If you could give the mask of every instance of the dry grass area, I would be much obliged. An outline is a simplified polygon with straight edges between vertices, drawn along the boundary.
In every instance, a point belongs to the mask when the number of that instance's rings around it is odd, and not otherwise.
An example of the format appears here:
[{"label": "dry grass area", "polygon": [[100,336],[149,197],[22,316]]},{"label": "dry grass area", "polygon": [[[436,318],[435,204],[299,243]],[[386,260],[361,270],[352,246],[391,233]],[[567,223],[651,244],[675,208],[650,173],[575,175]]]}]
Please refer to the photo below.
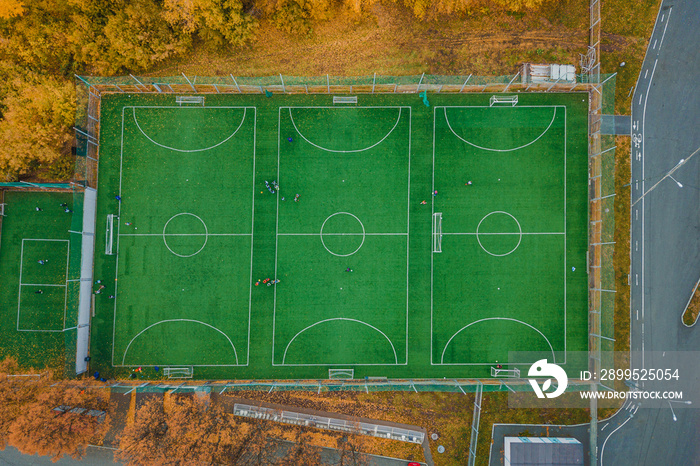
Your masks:
[{"label": "dry grass area", "polygon": [[289,35],[264,22],[260,24],[256,37],[248,46],[234,51],[213,51],[200,48],[188,59],[154,71],[150,74],[163,75],[186,73],[190,75],[229,75],[253,76],[282,74],[300,76],[339,75],[344,76],[380,74],[388,75],[435,74],[462,75],[495,75],[514,74],[522,61],[578,63],[578,53],[585,52],[587,44],[588,8],[580,0],[568,13],[566,21],[558,20],[550,8],[545,16],[539,13],[517,14],[482,8],[464,16],[452,15],[429,21],[420,21],[402,6],[388,2],[377,2],[360,15],[341,10],[336,11],[330,20],[316,23],[312,34],[303,37]]},{"label": "dry grass area", "polygon": [[[430,448],[436,465],[465,464],[467,460],[473,407],[473,395],[433,392],[418,393],[396,392],[375,392],[371,393],[341,392],[316,394],[312,392],[271,392],[247,391],[245,392],[231,392],[232,396],[297,407],[344,414],[350,416],[389,421],[413,425],[425,428],[429,434],[435,433],[439,435],[438,441],[430,441]],[[423,461],[423,452],[420,446],[402,442],[371,438],[367,438],[363,446],[365,452],[410,460]],[[438,444],[445,446],[446,452],[441,455],[437,453]]]},{"label": "dry grass area", "polygon": [[683,315],[683,321],[685,324],[690,326],[696,323],[700,314],[700,281],[698,281],[697,285],[691,298],[689,302],[688,306]]}]

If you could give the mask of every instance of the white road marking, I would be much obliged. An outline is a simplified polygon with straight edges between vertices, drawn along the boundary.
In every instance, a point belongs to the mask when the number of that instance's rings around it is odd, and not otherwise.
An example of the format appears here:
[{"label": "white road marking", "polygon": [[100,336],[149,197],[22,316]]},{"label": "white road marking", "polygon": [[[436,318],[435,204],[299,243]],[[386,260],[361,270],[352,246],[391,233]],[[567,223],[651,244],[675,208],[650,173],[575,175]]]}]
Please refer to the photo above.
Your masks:
[{"label": "white road marking", "polygon": [[657,40],[655,40],[653,44],[652,49],[656,49]]},{"label": "white road marking", "polygon": [[610,433],[606,438],[602,446],[601,451],[601,456],[600,454],[601,460],[601,465],[605,464],[604,463],[603,461],[604,455],[604,450],[607,442],[610,437],[611,436],[618,430],[624,426],[631,418],[631,417],[624,422]]},{"label": "white road marking", "polygon": [[643,95],[643,94],[640,95],[639,103],[641,106]]},{"label": "white road marking", "polygon": [[636,320],[639,320],[639,310],[636,310]]},{"label": "white road marking", "polygon": [[644,79],[646,79],[649,71],[648,68],[645,72]]}]

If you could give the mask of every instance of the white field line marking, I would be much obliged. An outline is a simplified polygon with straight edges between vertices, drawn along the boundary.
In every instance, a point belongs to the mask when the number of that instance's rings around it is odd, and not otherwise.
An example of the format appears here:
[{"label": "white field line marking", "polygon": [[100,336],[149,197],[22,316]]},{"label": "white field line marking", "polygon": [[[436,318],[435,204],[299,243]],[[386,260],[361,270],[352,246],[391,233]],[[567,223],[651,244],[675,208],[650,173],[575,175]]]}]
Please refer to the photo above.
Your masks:
[{"label": "white field line marking", "polygon": [[131,237],[149,237],[153,236],[157,237],[170,236],[178,237],[176,236],[252,236],[252,233],[222,233],[218,234],[214,233],[180,233],[176,234],[172,233],[168,234],[158,233],[125,233],[118,236]]},{"label": "white field line marking", "polygon": [[[20,268],[18,300],[18,307],[16,327],[16,331],[39,332],[62,332],[70,329],[65,328],[66,311],[67,303],[67,294],[68,276],[70,253],[70,240],[61,239],[23,238],[21,245]],[[21,310],[21,294],[22,286],[60,287],[65,287],[64,298],[64,313],[62,329],[60,330],[36,329],[20,329],[19,326]],[[28,284],[22,283],[23,261],[23,249],[25,241],[48,242],[67,242],[66,266],[65,279],[64,284]]]},{"label": "white field line marking", "polygon": [[[157,109],[168,108],[179,109],[187,107],[149,106],[133,107],[127,106],[122,109],[121,141],[120,154],[120,169],[119,194],[121,197],[122,191],[123,160],[124,142],[125,108],[152,108]],[[237,109],[244,108],[244,113],[243,118],[239,126],[234,133],[227,140],[237,133],[245,121],[248,107],[254,111],[254,133],[253,156],[253,188],[255,182],[255,138],[257,111],[256,107],[217,106],[206,108],[229,109]],[[155,234],[119,234],[121,223],[118,223],[117,242],[117,251],[115,263],[115,277],[118,277],[119,249],[119,236],[154,236],[163,237],[163,233]],[[119,365],[114,363],[114,355],[116,343],[116,338],[117,298],[115,298],[114,308],[112,350],[112,363],[113,367],[124,367],[124,365]],[[252,294],[252,252],[251,254],[251,280],[249,298],[248,346],[247,360],[245,366],[247,366],[249,361],[250,331],[250,318]],[[251,236],[251,252],[252,250],[252,228],[250,233],[215,234],[211,233],[201,234],[205,236]],[[231,367],[235,365],[221,364],[223,365],[191,365],[194,367]],[[167,234],[164,236],[199,236],[199,234]],[[117,289],[119,281],[115,280],[115,297],[118,296]],[[119,202],[117,218],[121,216],[121,202]],[[200,150],[182,151],[183,152],[193,152],[202,151],[208,149],[198,149]],[[253,189],[253,205],[252,209],[254,210],[254,196],[255,190]],[[234,366],[244,366],[238,363],[238,359],[236,354],[237,364]],[[190,107],[197,109],[200,107]]]},{"label": "white field line marking", "polygon": [[191,150],[180,149],[164,145],[157,142],[147,135],[146,133],[140,126],[136,116],[136,108],[132,108],[132,110],[134,121],[137,127],[143,136],[147,138],[153,144],[162,148],[178,152],[185,153],[191,153],[205,151],[213,149],[225,143],[235,136],[242,126],[246,119],[247,107],[243,107],[244,111],[241,121],[239,125],[234,132],[227,137],[223,140],[216,144],[205,148],[197,149],[189,149]]},{"label": "white field line marking", "polygon": [[33,286],[52,287],[65,287],[68,285],[66,284],[36,284],[22,283],[19,285],[24,286]]},{"label": "white field line marking", "polygon": [[540,330],[528,323],[521,321],[517,319],[501,317],[491,317],[477,320],[463,327],[454,334],[448,341],[443,350],[441,360],[441,364],[444,364],[444,359],[445,353],[449,345],[454,338],[461,332],[467,328],[473,325],[484,321],[495,320],[504,320],[516,322],[527,326],[534,330],[542,336],[545,340],[549,346],[552,354],[553,361],[555,361],[555,354],[553,348],[551,344],[547,338]]},{"label": "white field line marking", "polygon": [[68,279],[69,273],[70,251],[70,240],[67,243],[66,263],[65,280],[64,301],[63,320],[62,329],[65,330],[65,326],[67,311],[67,301]]},{"label": "white field line marking", "polygon": [[[275,268],[274,273],[275,279],[277,279],[278,263],[279,235],[279,190],[277,190],[276,211],[275,242]],[[275,367],[275,342],[276,320],[276,302],[277,286],[275,286],[273,292],[273,315],[272,338],[272,346],[271,365]],[[277,139],[278,143],[278,155],[277,160],[278,164],[277,171],[277,181],[282,182],[280,175],[280,160],[281,148],[280,144],[281,132],[281,116],[282,106],[278,110],[278,135]]]},{"label": "white field line marking", "polygon": [[246,361],[246,366],[250,363],[250,343],[252,307],[252,295],[253,283],[252,279],[253,273],[253,268],[254,220],[255,188],[255,180],[256,174],[255,170],[256,164],[257,123],[257,107],[254,110],[254,123],[253,127],[254,131],[253,140],[253,156],[252,179],[252,193],[251,216],[251,231],[250,235],[251,239],[250,264],[249,304],[248,326]]},{"label": "white field line marking", "polygon": [[408,352],[409,345],[409,290],[410,250],[409,246],[410,238],[410,189],[411,167],[411,152],[412,130],[412,108],[409,106],[409,124],[408,147],[408,168],[407,181],[408,185],[407,190],[407,213],[406,236],[406,310],[405,353],[405,364],[408,365],[409,351]]},{"label": "white field line marking", "polygon": [[518,147],[507,149],[497,149],[479,146],[465,139],[457,134],[453,129],[449,121],[447,114],[447,107],[443,107],[445,115],[445,118],[447,125],[454,136],[461,140],[465,143],[469,145],[482,150],[498,152],[509,152],[521,149],[533,144],[539,140],[543,136],[548,132],[554,122],[556,118],[556,113],[557,109],[555,106],[553,114],[552,119],[546,129],[538,136],[533,140],[526,144],[522,145]]},{"label": "white field line marking", "polygon": [[[311,145],[321,150],[333,153],[356,153],[369,150],[380,144],[390,136],[398,125],[401,118],[403,107],[398,107],[399,110],[396,122],[392,128],[384,137],[374,144],[365,148],[352,150],[336,150],[325,148],[314,143],[305,137],[297,127],[292,116],[292,107],[288,107],[290,120],[296,131],[300,136],[304,140]],[[334,107],[334,109],[351,109],[364,108],[366,107]],[[390,108],[388,107],[380,107],[383,108]],[[297,108],[301,107],[293,107]]]},{"label": "white field line marking", "polygon": [[21,304],[22,277],[23,267],[23,258],[24,238],[21,243],[20,266],[20,271],[18,293],[18,308],[17,315],[16,330],[19,331],[20,312]]},{"label": "white field line marking", "polygon": [[[430,254],[431,263],[430,290],[430,364],[434,366],[433,355],[433,339],[434,341],[433,330],[434,326],[433,321],[434,299],[434,254]],[[435,192],[435,159],[436,137],[436,123],[437,107],[434,108],[433,121],[433,143],[432,166],[432,185],[431,192]],[[434,201],[436,196],[431,196],[431,219],[435,213]]]},{"label": "white field line marking", "polygon": [[[365,233],[367,234],[359,233],[323,233],[322,236],[386,236],[405,236],[409,233]],[[318,233],[279,233],[278,236],[321,236],[321,233],[317,232]]]},{"label": "white field line marking", "polygon": [[[117,222],[117,239],[115,265],[115,292],[114,307],[112,350],[112,365],[115,366],[114,357],[116,342],[116,326],[118,294],[118,275],[120,228],[121,222]],[[120,145],[120,160],[119,183],[119,195],[121,198],[122,192],[123,170],[124,133],[125,117],[125,107],[122,111],[121,138]],[[121,218],[121,202],[118,202],[118,211],[117,218]]]},{"label": "white field line marking", "polygon": [[568,267],[567,256],[567,234],[568,230],[567,203],[567,160],[568,156],[567,147],[567,133],[568,119],[567,108],[564,106],[564,171],[563,175],[564,183],[564,262],[564,343],[564,364],[567,360],[567,316],[568,312],[567,305],[567,276],[566,276]]},{"label": "white field line marking", "polygon": [[[490,233],[483,233],[479,232],[478,234],[479,236],[490,235],[565,235],[565,232],[525,232],[521,233],[515,232],[510,232],[496,233],[498,232]],[[477,235],[477,233],[447,233],[443,232],[442,235]]]},{"label": "white field line marking", "polygon": [[610,433],[606,438],[601,448],[601,465],[604,465],[603,458],[604,460],[604,453],[605,447],[609,438],[618,430],[626,424],[631,418],[632,417],[628,417],[624,422]]},{"label": "white field line marking", "polygon": [[[371,148],[382,142],[392,133],[400,121],[402,114],[401,110],[408,108],[409,112],[408,170],[407,209],[407,233],[323,233],[323,235],[350,236],[407,236],[407,261],[406,316],[406,361],[402,364],[397,363],[391,365],[408,365],[408,333],[409,323],[408,319],[409,311],[408,303],[409,299],[409,261],[410,253],[408,247],[409,242],[410,208],[410,171],[412,116],[412,111],[410,107],[386,106],[388,107],[358,107],[362,108],[378,108],[383,109],[392,108],[399,109],[399,118],[393,129],[380,141]],[[276,288],[273,293],[273,329],[272,352],[272,366],[320,366],[347,365],[347,363],[337,364],[333,363],[327,364],[278,364],[274,363],[275,352],[276,306]],[[279,236],[320,236],[322,233],[279,233],[279,190],[277,196],[276,242],[275,255],[275,277],[277,277],[277,263]],[[294,122],[291,116],[291,108],[305,108],[316,109],[320,108],[337,109],[342,109],[342,107],[280,107],[278,114],[278,181],[280,178],[281,138],[281,114],[282,108],[288,108],[290,112],[290,118],[294,126]],[[388,364],[353,364],[361,366],[384,366]],[[334,152],[346,153],[360,151],[329,151]],[[303,139],[307,139],[296,129]]]},{"label": "white field line marking", "polygon": [[240,364],[239,363],[237,353],[235,347],[232,342],[230,338],[224,332],[210,324],[203,322],[191,319],[170,319],[166,320],[163,320],[152,324],[142,330],[135,336],[131,340],[127,346],[122,359],[122,365],[125,365],[125,359],[128,352],[129,348],[133,341],[146,331],[155,326],[163,323],[174,322],[187,322],[200,324],[206,326],[215,330],[222,334],[227,339],[233,350],[236,360],[236,365]]},{"label": "white field line marking", "polygon": [[287,352],[290,346],[296,338],[298,336],[302,333],[311,328],[317,325],[331,321],[349,321],[359,323],[367,326],[378,332],[390,343],[395,359],[395,365],[399,365],[397,354],[395,348],[393,344],[386,334],[377,328],[367,323],[360,320],[355,319],[345,318],[340,317],[338,318],[332,318],[319,321],[305,328],[297,333],[289,342],[286,347],[284,352],[282,361],[282,365],[285,365],[285,361]]}]

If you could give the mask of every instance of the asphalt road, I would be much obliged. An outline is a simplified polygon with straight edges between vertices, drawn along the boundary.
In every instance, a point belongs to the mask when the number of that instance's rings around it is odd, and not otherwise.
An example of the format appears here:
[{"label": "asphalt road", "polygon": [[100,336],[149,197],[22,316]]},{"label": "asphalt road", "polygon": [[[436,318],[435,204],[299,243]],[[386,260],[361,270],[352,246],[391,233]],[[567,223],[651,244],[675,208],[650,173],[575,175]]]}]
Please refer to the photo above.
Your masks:
[{"label": "asphalt road", "polygon": [[[700,153],[691,156],[700,146],[700,3],[696,0],[663,0],[635,91],[632,112],[632,135],[631,307],[632,368],[656,369],[668,367],[674,351],[694,352],[675,364],[680,364],[680,379],[675,386],[683,390],[683,400],[693,404],[631,400],[610,420],[599,423],[599,465],[700,465],[700,325],[690,328],[682,326],[681,315],[700,274]],[[663,390],[670,387],[666,382],[646,382],[638,387],[643,390]]]}]

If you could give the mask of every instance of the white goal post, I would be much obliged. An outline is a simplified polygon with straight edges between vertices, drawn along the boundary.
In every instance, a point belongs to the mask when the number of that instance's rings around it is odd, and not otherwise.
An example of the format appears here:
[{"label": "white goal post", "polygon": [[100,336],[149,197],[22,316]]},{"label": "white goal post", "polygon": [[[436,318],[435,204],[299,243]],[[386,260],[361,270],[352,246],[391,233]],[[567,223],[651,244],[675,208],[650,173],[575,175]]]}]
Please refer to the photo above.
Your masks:
[{"label": "white goal post", "polygon": [[442,233],[442,213],[438,212],[433,214],[432,229],[432,253],[441,253],[442,251],[441,247]]},{"label": "white goal post", "polygon": [[5,203],[0,203],[0,216],[5,216]]},{"label": "white goal post", "polygon": [[490,99],[490,106],[494,106],[496,104],[507,104],[511,106],[515,106],[518,102],[518,96],[516,95],[506,96],[502,96],[492,95]]},{"label": "white goal post", "polygon": [[329,379],[354,379],[354,369],[329,369]]},{"label": "white goal post", "polygon": [[509,369],[494,367],[492,365],[491,370],[491,377],[512,378],[520,378],[520,370],[517,368]]},{"label": "white goal post", "polygon": [[108,214],[106,220],[106,229],[105,252],[106,255],[113,255],[114,253],[113,249],[114,223],[114,218],[117,216],[113,214]]},{"label": "white goal post", "polygon": [[182,106],[182,104],[200,104],[198,105],[204,106],[204,96],[176,96],[175,101],[176,99],[176,103]]},{"label": "white goal post", "polygon": [[181,367],[163,367],[163,374],[169,378],[167,379],[191,379],[193,376],[193,366],[185,366]]}]

